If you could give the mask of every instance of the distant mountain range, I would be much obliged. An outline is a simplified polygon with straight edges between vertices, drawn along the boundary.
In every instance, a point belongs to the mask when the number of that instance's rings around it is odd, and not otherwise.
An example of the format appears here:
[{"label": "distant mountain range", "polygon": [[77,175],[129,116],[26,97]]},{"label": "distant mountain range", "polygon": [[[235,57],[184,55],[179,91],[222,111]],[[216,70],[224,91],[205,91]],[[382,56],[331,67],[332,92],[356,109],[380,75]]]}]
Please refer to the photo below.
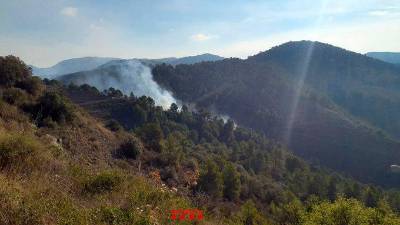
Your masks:
[{"label": "distant mountain range", "polygon": [[224,58],[217,55],[207,53],[205,54],[197,55],[178,58],[174,57],[157,59],[143,59],[145,58],[136,59],[144,63],[154,65],[164,63],[172,65],[184,64],[188,64],[188,65],[202,62],[213,61],[218,61],[224,59]]},{"label": "distant mountain range", "polygon": [[381,60],[386,62],[400,65],[400,53],[398,52],[370,52],[366,53],[367,56]]},{"label": "distant mountain range", "polygon": [[46,68],[42,68],[31,66],[33,75],[36,75],[47,78],[54,78],[61,75],[65,74],[70,73],[95,69],[97,67],[112,60],[116,60],[118,58],[100,57],[83,57],[81,58],[75,58],[64,60],[58,63],[53,66]]},{"label": "distant mountain range", "polygon": [[[33,74],[36,75],[47,78],[53,78],[57,77],[61,75],[73,73],[83,71],[87,71],[92,70],[108,62],[115,60],[123,60],[118,58],[102,57],[84,57],[78,58],[68,59],[60,62],[53,66],[46,68],[42,68],[31,66]],[[143,63],[153,65],[164,63],[173,65],[184,64],[192,64],[201,62],[206,61],[217,61],[225,58],[215,55],[206,53],[204,54],[179,58],[173,57],[169,58],[153,59],[134,59]]]}]

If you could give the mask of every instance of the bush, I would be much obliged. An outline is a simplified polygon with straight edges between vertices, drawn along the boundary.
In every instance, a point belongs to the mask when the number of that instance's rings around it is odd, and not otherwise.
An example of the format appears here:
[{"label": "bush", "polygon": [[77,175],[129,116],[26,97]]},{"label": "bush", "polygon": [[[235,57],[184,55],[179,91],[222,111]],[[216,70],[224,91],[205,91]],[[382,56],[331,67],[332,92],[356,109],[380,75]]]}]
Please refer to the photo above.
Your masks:
[{"label": "bush", "polygon": [[115,207],[104,207],[100,208],[99,213],[100,221],[105,223],[108,224],[133,224],[134,219],[132,215],[132,213],[128,212],[125,210]]},{"label": "bush", "polygon": [[106,127],[112,131],[116,132],[117,131],[123,130],[123,128],[119,123],[119,122],[113,119],[109,121],[106,125]]},{"label": "bush", "polygon": [[28,172],[32,170],[37,168],[42,163],[43,165],[43,159],[41,156],[44,150],[44,146],[32,137],[26,135],[16,134],[0,134],[0,167],[2,170],[6,170],[24,172]]},{"label": "bush", "polygon": [[122,179],[118,174],[111,172],[103,172],[88,180],[84,185],[84,191],[87,193],[93,194],[97,194],[111,191],[115,189],[121,184],[122,180]]},{"label": "bush", "polygon": [[25,90],[30,94],[36,96],[40,94],[44,89],[44,87],[40,78],[36,77],[29,77],[29,78],[24,80],[17,83],[17,87],[18,87]]},{"label": "bush", "polygon": [[42,123],[48,118],[49,118],[55,122],[60,123],[68,122],[72,121],[73,117],[73,112],[67,100],[63,98],[60,94],[53,92],[46,92],[43,96],[39,98],[38,103],[29,110],[32,112],[34,118],[39,126],[43,126],[46,124]]},{"label": "bush", "polygon": [[18,105],[22,105],[27,102],[28,98],[27,94],[24,90],[17,88],[8,88],[3,91],[2,96],[3,100],[10,104],[20,106]]},{"label": "bush", "polygon": [[121,157],[129,159],[137,159],[140,154],[142,153],[143,149],[143,147],[138,140],[132,138],[122,144],[118,150],[118,155]]}]

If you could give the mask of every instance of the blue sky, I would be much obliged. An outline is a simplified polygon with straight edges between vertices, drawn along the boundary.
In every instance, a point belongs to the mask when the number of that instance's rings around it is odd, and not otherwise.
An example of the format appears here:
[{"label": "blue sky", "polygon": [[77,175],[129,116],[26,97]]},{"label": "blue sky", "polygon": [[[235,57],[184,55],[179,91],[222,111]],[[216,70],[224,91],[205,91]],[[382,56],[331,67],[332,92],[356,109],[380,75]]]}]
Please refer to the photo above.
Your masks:
[{"label": "blue sky", "polygon": [[90,0],[0,0],[0,55],[15,54],[30,64],[41,66],[48,66],[67,58],[87,56],[105,56],[126,58],[143,57],[152,58],[193,55],[207,52],[229,57],[245,58],[290,40],[317,40],[362,53],[370,51],[400,51],[400,0],[334,0],[303,0],[299,1],[257,0],[140,0],[100,0],[96,1]]}]

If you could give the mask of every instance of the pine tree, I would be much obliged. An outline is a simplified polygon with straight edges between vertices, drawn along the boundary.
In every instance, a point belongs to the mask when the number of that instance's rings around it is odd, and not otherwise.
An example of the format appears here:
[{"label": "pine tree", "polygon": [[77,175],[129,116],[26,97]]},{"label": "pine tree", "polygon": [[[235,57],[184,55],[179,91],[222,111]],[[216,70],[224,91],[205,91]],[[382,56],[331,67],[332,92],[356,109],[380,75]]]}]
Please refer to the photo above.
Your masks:
[{"label": "pine tree", "polygon": [[208,161],[207,164],[205,171],[200,175],[198,189],[205,192],[214,198],[219,198],[222,196],[223,186],[223,182],[221,173],[215,163],[211,161]]},{"label": "pine tree", "polygon": [[223,193],[224,197],[230,200],[237,200],[239,196],[240,192],[240,181],[239,176],[232,164],[228,164],[227,166],[226,164],[223,174],[223,178],[224,188]]}]

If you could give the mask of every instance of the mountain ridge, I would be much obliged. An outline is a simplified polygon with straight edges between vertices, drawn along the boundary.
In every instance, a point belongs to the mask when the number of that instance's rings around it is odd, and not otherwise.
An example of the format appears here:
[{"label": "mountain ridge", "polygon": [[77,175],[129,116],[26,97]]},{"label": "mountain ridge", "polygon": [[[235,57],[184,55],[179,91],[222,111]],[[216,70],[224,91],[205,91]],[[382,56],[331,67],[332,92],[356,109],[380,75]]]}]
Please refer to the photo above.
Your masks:
[{"label": "mountain ridge", "polygon": [[400,53],[398,52],[369,52],[364,55],[377,59],[390,63],[400,65]]},{"label": "mountain ridge", "polygon": [[207,53],[203,54],[198,55],[183,57],[174,57],[155,59],[137,58],[129,59],[125,59],[109,57],[82,57],[74,58],[63,60],[50,67],[45,68],[41,68],[31,65],[32,70],[33,74],[38,75],[42,77],[49,78],[55,78],[58,76],[84,71],[92,70],[100,66],[112,61],[119,60],[137,60],[142,62],[148,64],[152,65],[162,63],[167,63],[172,65],[183,64],[192,64],[207,61],[215,61],[225,59],[219,56]]}]

